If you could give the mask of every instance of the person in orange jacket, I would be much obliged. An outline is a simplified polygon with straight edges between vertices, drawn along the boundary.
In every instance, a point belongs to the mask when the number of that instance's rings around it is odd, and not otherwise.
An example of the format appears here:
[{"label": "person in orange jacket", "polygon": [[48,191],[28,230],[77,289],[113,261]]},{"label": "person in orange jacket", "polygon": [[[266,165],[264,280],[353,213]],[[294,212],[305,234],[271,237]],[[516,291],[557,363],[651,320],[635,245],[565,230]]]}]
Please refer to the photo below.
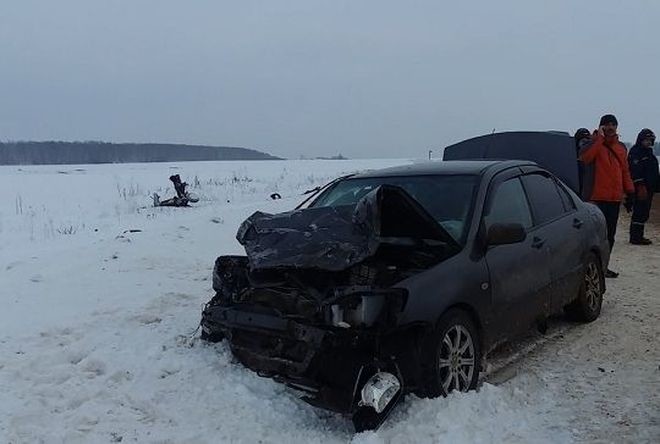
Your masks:
[{"label": "person in orange jacket", "polygon": [[[617,132],[618,122],[614,115],[608,114],[601,118],[598,130],[594,131],[591,142],[581,150],[579,158],[585,166],[592,166],[594,171],[593,183],[589,184],[589,196],[582,197],[598,206],[605,216],[610,249],[613,248],[621,203],[625,200],[624,206],[629,213],[632,209],[635,190],[629,170],[626,147],[619,140]],[[605,274],[606,277],[615,278],[618,274],[608,268]]]}]

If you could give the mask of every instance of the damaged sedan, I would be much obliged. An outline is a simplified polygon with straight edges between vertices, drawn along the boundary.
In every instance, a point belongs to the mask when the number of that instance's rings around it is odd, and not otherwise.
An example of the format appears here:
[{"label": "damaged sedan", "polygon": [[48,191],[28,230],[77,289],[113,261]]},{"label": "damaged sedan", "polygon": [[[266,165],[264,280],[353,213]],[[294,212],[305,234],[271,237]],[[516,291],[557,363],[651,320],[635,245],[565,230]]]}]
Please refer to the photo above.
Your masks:
[{"label": "damaged sedan", "polygon": [[595,206],[581,201],[563,182],[531,161],[451,161],[399,167],[342,177],[323,189],[303,207],[282,214],[255,213],[242,223],[236,237],[245,248],[247,256],[220,256],[213,271],[214,296],[204,307],[201,320],[202,338],[214,342],[226,340],[237,360],[260,375],[270,377],[297,390],[309,404],[350,415],[357,431],[377,428],[406,393],[432,397],[476,388],[484,355],[499,343],[542,323],[549,315],[562,310],[587,323],[598,318],[605,288],[603,276],[609,257],[604,218]]}]

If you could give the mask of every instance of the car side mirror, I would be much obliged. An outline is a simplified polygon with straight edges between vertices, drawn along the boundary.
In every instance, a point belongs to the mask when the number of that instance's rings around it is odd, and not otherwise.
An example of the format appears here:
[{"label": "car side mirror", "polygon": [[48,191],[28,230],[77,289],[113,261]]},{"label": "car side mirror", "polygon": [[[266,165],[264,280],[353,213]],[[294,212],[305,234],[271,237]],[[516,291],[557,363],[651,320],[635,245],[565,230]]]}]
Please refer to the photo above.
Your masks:
[{"label": "car side mirror", "polygon": [[519,243],[526,239],[526,229],[520,224],[511,223],[513,224],[494,224],[489,227],[487,234],[487,245],[489,246],[510,244]]}]

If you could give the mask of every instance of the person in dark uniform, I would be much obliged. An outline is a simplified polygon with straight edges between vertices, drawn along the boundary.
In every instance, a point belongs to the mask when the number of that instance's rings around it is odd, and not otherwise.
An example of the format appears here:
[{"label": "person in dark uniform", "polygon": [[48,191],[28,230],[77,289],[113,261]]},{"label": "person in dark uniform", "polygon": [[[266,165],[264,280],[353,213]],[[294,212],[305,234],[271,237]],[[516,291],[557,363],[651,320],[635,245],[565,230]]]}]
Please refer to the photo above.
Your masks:
[{"label": "person in dark uniform", "polygon": [[[586,128],[580,128],[575,132],[574,137],[578,167],[578,179],[580,195],[583,199],[588,199],[591,193],[591,188],[593,181],[593,166],[586,166],[580,159],[580,155],[591,142],[591,131]],[[585,188],[585,183],[588,184]]]},{"label": "person in dark uniform", "polygon": [[658,160],[654,153],[653,149],[655,142],[655,135],[652,130],[645,128],[640,131],[635,144],[630,150],[628,154],[628,159],[629,167],[635,188],[635,192],[631,222],[630,227],[630,243],[637,245],[648,245],[653,242],[644,236],[644,225],[648,220],[652,203],[654,192],[658,191],[660,184],[660,176]]}]

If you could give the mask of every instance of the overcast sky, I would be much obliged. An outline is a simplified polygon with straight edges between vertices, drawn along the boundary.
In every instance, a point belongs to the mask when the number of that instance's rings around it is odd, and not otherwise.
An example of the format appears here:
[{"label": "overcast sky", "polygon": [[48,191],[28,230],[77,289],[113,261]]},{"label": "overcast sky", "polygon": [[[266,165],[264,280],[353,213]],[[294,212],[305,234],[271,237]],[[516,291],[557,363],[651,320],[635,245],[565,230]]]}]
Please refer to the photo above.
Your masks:
[{"label": "overcast sky", "polygon": [[573,131],[580,126],[594,127],[602,113],[613,112],[619,117],[621,136],[630,141],[644,125],[660,131],[660,0],[519,0],[439,1],[281,0],[277,1],[163,0],[3,0],[0,9],[0,140],[99,140],[121,142],[173,142],[251,147],[286,157],[343,154],[350,157],[424,157],[428,150],[495,130],[552,129]]}]

